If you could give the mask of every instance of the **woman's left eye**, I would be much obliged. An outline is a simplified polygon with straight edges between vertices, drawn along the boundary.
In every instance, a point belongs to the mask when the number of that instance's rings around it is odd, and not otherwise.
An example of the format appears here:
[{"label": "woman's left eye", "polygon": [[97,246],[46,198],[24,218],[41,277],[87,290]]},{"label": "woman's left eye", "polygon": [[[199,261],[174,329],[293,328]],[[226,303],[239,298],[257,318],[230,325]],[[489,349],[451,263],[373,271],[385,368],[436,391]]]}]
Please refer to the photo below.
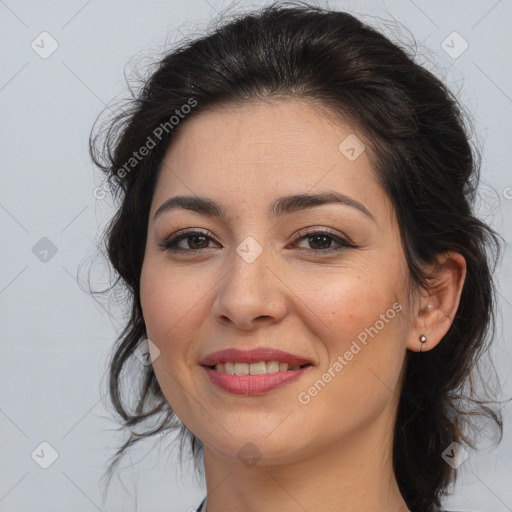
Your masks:
[{"label": "woman's left eye", "polygon": [[[342,250],[348,248],[356,248],[356,246],[345,238],[336,235],[326,230],[319,230],[306,232],[302,230],[301,235],[297,237],[293,243],[294,247],[299,242],[306,240],[311,247],[305,250],[316,253],[324,253]],[[196,231],[179,231],[165,240],[164,242],[158,245],[171,252],[197,252],[209,248],[209,241],[212,241],[211,237],[204,231]],[[179,246],[180,241],[185,241],[188,248]],[[332,242],[336,243],[333,247]]]},{"label": "woman's left eye", "polygon": [[[326,230],[316,230],[307,232],[295,240],[294,245],[305,239],[311,248],[312,249],[305,249],[316,253],[323,253],[340,251],[347,248],[356,248],[356,246],[346,238],[336,235]],[[334,246],[331,245],[332,242],[336,242]],[[303,229],[301,233],[306,232]]]}]

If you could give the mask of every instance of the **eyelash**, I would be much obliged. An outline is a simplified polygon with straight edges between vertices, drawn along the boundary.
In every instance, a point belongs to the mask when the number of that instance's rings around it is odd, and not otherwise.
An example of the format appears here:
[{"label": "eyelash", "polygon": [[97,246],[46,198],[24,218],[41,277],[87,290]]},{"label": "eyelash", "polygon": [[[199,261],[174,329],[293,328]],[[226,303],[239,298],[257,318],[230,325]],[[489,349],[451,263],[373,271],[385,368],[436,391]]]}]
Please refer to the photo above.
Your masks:
[{"label": "eyelash", "polygon": [[[338,252],[348,248],[358,248],[353,243],[346,239],[336,235],[326,229],[321,229],[309,230],[312,228],[306,228],[299,231],[299,234],[293,243],[297,243],[305,239],[312,238],[316,236],[326,236],[339,244],[339,247],[330,247],[326,249],[298,249],[304,251],[311,252],[315,254],[323,254],[327,253]],[[157,244],[167,251],[177,253],[183,253],[200,252],[210,248],[196,249],[185,249],[176,247],[179,242],[184,239],[191,238],[195,236],[202,236],[211,240],[211,238],[205,230],[200,229],[196,230],[181,230],[167,238],[163,243]]]}]

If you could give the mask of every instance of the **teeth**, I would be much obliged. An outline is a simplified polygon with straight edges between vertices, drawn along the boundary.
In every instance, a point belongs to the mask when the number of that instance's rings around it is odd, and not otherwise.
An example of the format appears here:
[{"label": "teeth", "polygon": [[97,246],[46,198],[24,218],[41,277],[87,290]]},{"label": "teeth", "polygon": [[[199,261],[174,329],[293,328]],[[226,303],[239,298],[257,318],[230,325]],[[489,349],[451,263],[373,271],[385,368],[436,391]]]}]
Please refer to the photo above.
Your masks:
[{"label": "teeth", "polygon": [[215,370],[233,375],[260,375],[268,373],[275,373],[280,371],[295,370],[300,368],[300,365],[289,365],[288,363],[284,363],[272,360],[273,361],[264,361],[253,363],[232,363],[234,362],[219,363],[215,365]]},{"label": "teeth", "polygon": [[234,363],[234,370],[236,375],[247,375],[250,373],[249,370],[249,364],[247,363]]},{"label": "teeth", "polygon": [[275,373],[279,371],[279,366],[280,366],[278,361],[270,361],[266,362],[266,373]]},{"label": "teeth", "polygon": [[267,373],[266,368],[266,364],[263,360],[262,362],[250,363],[249,366],[249,370],[251,375],[256,375],[265,374]]}]

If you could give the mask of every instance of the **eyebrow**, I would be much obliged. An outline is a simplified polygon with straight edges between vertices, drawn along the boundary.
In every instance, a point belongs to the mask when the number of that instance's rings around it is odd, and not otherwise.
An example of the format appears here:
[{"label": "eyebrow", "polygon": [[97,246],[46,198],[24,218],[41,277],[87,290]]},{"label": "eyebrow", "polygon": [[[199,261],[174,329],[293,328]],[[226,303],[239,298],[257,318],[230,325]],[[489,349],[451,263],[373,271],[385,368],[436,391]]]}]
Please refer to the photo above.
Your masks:
[{"label": "eyebrow", "polygon": [[[269,205],[268,212],[270,217],[280,217],[294,212],[312,207],[328,204],[343,204],[354,208],[358,210],[375,222],[375,218],[367,208],[360,202],[346,195],[331,191],[322,193],[312,194],[300,194],[284,196],[279,198]],[[195,211],[201,214],[211,217],[217,217],[223,219],[227,218],[227,212],[225,207],[208,198],[197,196],[185,196],[181,195],[169,198],[157,209],[154,216],[154,220],[164,212],[181,208]]]}]

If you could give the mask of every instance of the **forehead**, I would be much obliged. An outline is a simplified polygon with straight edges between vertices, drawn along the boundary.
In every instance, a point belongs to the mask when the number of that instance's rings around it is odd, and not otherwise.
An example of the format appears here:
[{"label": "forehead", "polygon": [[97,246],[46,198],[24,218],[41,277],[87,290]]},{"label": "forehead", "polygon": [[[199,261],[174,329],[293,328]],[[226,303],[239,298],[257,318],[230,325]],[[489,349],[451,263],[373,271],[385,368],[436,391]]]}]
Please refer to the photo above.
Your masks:
[{"label": "forehead", "polygon": [[240,105],[230,104],[208,109],[183,122],[163,160],[155,193],[155,202],[166,200],[170,194],[191,194],[222,199],[223,203],[255,204],[263,199],[267,204],[272,197],[293,193],[304,193],[331,190],[352,195],[360,202],[371,204],[377,201],[387,202],[373,172],[369,150],[360,132],[315,102],[299,99],[282,99],[269,101],[253,101]]}]

